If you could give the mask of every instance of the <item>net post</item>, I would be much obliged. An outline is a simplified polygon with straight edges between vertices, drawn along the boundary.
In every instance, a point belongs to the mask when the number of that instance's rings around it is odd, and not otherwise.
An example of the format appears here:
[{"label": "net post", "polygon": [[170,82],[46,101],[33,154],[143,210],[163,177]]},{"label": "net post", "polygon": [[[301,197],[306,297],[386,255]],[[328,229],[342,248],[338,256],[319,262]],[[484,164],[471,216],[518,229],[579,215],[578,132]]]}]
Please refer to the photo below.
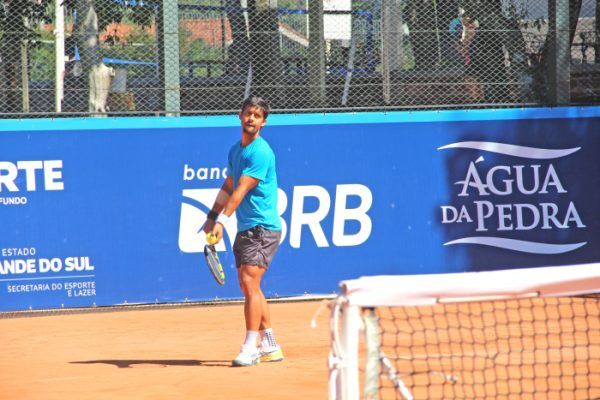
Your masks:
[{"label": "net post", "polygon": [[381,343],[379,323],[379,319],[374,308],[366,308],[364,311],[364,326],[366,351],[364,387],[364,398],[370,400],[379,400],[379,382],[381,359]]},{"label": "net post", "polygon": [[343,367],[341,370],[341,383],[342,387],[341,394],[343,400],[359,400],[360,396],[359,373],[359,334],[361,323],[360,314],[360,310],[358,306],[346,304],[342,309],[342,328],[340,341],[343,357]]}]

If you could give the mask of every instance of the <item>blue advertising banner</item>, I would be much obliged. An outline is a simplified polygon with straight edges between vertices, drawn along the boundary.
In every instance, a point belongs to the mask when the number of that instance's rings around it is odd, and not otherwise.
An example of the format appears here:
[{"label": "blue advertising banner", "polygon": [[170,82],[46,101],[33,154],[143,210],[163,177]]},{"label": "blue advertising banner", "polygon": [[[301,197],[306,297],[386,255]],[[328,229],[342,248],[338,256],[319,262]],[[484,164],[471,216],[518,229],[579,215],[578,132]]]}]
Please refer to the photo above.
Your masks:
[{"label": "blue advertising banner", "polygon": [[[339,281],[365,275],[438,273],[600,262],[600,107],[577,108],[339,114],[271,115],[262,133],[276,153],[279,184],[279,211],[283,227],[282,244],[263,282],[267,297],[335,293]],[[225,286],[217,286],[207,269],[202,253],[206,238],[200,229],[227,173],[227,149],[240,138],[239,120],[235,116],[213,117],[86,119],[0,121],[0,311],[241,298],[231,246],[236,233],[235,218],[229,220],[224,241],[217,246],[227,276]]]}]

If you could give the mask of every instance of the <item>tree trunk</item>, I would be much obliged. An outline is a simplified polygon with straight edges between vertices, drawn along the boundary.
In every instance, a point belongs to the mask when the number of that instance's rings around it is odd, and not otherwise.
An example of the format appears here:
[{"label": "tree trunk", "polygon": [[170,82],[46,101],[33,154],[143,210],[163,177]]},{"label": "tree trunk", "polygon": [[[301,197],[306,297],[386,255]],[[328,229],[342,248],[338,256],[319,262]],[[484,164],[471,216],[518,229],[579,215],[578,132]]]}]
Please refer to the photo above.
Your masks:
[{"label": "tree trunk", "polygon": [[529,102],[534,100],[532,71],[529,67],[525,40],[522,34],[517,19],[506,19],[506,25],[509,29],[506,39],[506,45],[510,59],[510,74],[518,84],[518,92],[513,95],[513,101],[522,102]]},{"label": "tree trunk", "polygon": [[23,34],[25,31],[22,14],[19,7],[12,2],[5,2],[4,7],[2,41],[0,44],[0,92],[2,93],[0,101],[0,111],[4,113],[17,113],[21,112],[21,103],[22,99],[21,94],[21,42]]},{"label": "tree trunk", "polygon": [[593,42],[596,43],[595,51],[595,58],[596,64],[600,64],[600,0],[596,0],[596,18],[594,22],[595,22],[596,28],[596,40]]},{"label": "tree trunk", "polygon": [[318,108],[326,106],[326,71],[325,52],[324,29],[324,16],[323,3],[318,1],[309,2],[309,38],[308,61],[309,80],[310,90],[311,105]]},{"label": "tree trunk", "polygon": [[[539,64],[534,66],[535,89],[540,100],[545,100],[547,97],[547,81],[548,75],[550,44],[549,45],[550,35],[547,35],[543,46],[540,52]],[[569,47],[572,46],[582,4],[582,0],[569,0]]]},{"label": "tree trunk", "polygon": [[278,16],[276,8],[271,8],[268,0],[249,0],[250,49],[251,47],[250,56],[252,66],[253,82],[253,86],[252,94],[268,99],[272,105],[279,104],[282,98],[281,93],[281,85],[283,77],[282,70],[282,65],[279,48]]},{"label": "tree trunk", "polygon": [[431,69],[437,64],[438,60],[438,51],[437,53],[438,44],[436,40],[436,29],[434,16],[436,11],[432,0],[409,0],[407,4],[407,16],[406,21],[409,27],[410,35],[410,41],[414,58],[415,69]]},{"label": "tree trunk", "polygon": [[246,76],[248,72],[249,58],[249,40],[246,21],[247,15],[247,11],[242,12],[242,5],[240,0],[225,0],[225,5],[232,32],[232,43],[229,50],[225,69],[228,76]]},{"label": "tree trunk", "polygon": [[482,2],[477,2],[465,9],[465,14],[478,21],[479,25],[471,46],[472,52],[470,66],[470,71],[483,85],[483,91],[484,101],[490,103],[500,103],[509,102],[508,75],[505,63],[504,46],[508,46],[509,35],[505,33],[514,27],[508,25],[502,13],[501,5],[499,0],[486,0]]},{"label": "tree trunk", "polygon": [[74,31],[76,38],[76,42],[79,50],[85,85],[88,89],[88,111],[94,113],[102,113],[106,112],[106,102],[110,87],[110,78],[114,75],[114,71],[102,62],[99,49],[99,38],[98,19],[93,0],[76,0],[76,8],[78,17]]}]

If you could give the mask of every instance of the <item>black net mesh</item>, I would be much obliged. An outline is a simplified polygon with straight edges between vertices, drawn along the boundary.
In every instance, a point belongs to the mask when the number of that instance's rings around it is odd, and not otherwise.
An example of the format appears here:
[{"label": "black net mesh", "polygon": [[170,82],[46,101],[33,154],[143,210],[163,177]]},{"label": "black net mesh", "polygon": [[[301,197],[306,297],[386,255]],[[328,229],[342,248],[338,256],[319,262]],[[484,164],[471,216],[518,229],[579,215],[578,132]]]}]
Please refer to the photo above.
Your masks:
[{"label": "black net mesh", "polygon": [[[541,298],[440,305],[423,307],[377,307],[381,339],[381,349],[415,399],[594,399],[600,398],[600,298],[593,296],[587,297]],[[404,399],[383,367],[379,379],[379,399]]]}]

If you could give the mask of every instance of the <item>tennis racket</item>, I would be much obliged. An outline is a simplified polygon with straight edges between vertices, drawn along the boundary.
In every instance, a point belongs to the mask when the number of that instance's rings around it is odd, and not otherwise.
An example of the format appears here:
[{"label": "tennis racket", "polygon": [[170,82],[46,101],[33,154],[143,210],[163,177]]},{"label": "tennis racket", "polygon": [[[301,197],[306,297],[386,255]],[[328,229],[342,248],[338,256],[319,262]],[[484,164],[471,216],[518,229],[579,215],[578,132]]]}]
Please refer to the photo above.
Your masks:
[{"label": "tennis racket", "polygon": [[206,244],[204,248],[204,253],[207,265],[212,275],[219,285],[225,285],[225,275],[220,261],[216,250],[214,245],[210,245]]}]

